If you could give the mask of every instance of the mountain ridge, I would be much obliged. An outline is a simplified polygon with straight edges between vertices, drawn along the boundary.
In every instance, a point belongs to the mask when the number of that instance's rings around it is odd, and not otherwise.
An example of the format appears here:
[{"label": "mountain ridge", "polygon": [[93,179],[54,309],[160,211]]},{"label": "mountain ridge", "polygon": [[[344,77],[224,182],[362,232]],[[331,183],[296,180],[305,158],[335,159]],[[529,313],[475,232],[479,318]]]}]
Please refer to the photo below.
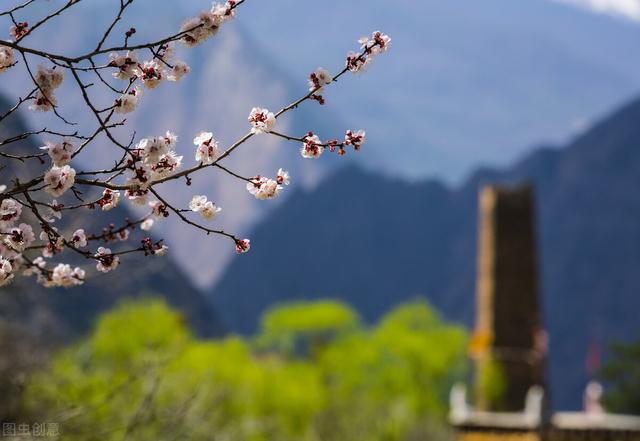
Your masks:
[{"label": "mountain ridge", "polygon": [[[462,186],[452,187],[435,181],[407,182],[352,168],[337,172],[315,190],[296,193],[259,226],[251,237],[256,246],[247,258],[233,263],[222,280],[208,295],[232,330],[250,334],[255,328],[261,310],[276,302],[305,298],[336,297],[351,303],[369,323],[397,303],[417,295],[426,296],[448,319],[473,326],[476,264],[477,195],[483,184],[516,184],[530,181],[535,188],[541,285],[545,318],[551,336],[550,359],[553,405],[562,408],[580,408],[582,390],[589,374],[583,364],[589,346],[595,341],[602,344],[640,334],[640,325],[634,312],[640,305],[634,290],[640,283],[636,268],[640,261],[640,202],[633,198],[633,189],[640,185],[640,100],[632,100],[564,148],[544,147],[504,169],[486,168],[477,171]],[[291,241],[291,237],[305,238],[303,242]]]}]

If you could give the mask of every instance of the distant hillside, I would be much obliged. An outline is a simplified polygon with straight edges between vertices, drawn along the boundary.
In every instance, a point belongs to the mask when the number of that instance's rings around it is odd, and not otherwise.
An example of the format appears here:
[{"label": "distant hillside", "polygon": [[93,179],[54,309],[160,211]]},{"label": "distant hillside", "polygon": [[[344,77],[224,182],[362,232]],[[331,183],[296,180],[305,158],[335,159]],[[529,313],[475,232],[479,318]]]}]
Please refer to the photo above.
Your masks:
[{"label": "distant hillside", "polygon": [[613,341],[640,336],[640,270],[640,199],[636,192],[640,185],[640,101],[632,102],[563,149],[541,148],[507,170],[480,170],[461,187],[452,190],[435,181],[407,183],[351,168],[338,172],[313,192],[298,192],[269,216],[251,236],[253,251],[235,262],[209,296],[233,330],[247,333],[255,329],[260,312],[273,303],[290,299],[336,297],[352,303],[368,321],[376,319],[393,305],[416,295],[424,295],[450,319],[473,325],[476,249],[477,193],[483,183],[532,181],[536,189],[545,313],[550,335],[552,398],[556,407],[566,408],[579,407],[586,376],[584,359],[590,342],[597,341],[603,346]]},{"label": "distant hillside", "polygon": [[[123,268],[105,275],[101,275],[91,278],[81,287],[69,289],[45,289],[36,284],[34,279],[19,278],[16,282],[0,290],[0,319],[19,322],[38,332],[45,332],[53,338],[68,339],[86,332],[92,325],[95,317],[118,301],[126,297],[145,295],[158,295],[163,297],[172,305],[182,311],[194,330],[200,335],[209,336],[222,334],[223,330],[220,322],[211,306],[170,257],[146,258],[137,255],[127,259],[128,270]],[[111,222],[120,225],[129,214],[122,204],[112,211],[87,213],[80,218],[80,210],[63,216],[63,226],[69,230],[82,227],[88,231],[99,232]],[[11,176],[28,177],[45,167],[36,161],[21,163],[0,158],[0,182],[9,185]],[[0,139],[5,139],[13,134],[26,132],[25,124],[17,116],[13,115],[0,124]],[[39,141],[31,139],[2,148],[12,153],[35,151]],[[0,115],[10,106],[0,97]],[[86,266],[88,262],[79,260],[77,263]],[[67,254],[65,259],[75,258]]]}]

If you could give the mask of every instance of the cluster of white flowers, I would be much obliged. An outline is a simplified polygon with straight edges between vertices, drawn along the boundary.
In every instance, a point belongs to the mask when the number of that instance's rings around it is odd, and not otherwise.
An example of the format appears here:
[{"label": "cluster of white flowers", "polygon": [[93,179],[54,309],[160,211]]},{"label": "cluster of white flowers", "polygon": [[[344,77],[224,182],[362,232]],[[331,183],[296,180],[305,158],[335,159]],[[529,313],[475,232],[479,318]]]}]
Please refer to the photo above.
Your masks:
[{"label": "cluster of white flowers", "polygon": [[[60,235],[54,235],[51,239],[46,231],[42,231],[40,235],[40,240],[47,241],[46,246],[42,253],[43,257],[50,258],[54,256],[63,252],[64,248],[64,238]],[[53,227],[53,231],[57,233],[57,229]]]},{"label": "cluster of white flowers", "polygon": [[114,103],[114,112],[121,114],[125,114],[133,112],[137,107],[139,99],[142,94],[142,89],[139,87],[135,87],[128,92],[120,96]]},{"label": "cluster of white flowers", "polygon": [[14,52],[12,48],[3,46],[0,46],[0,73],[3,73],[15,64]]},{"label": "cluster of white flowers", "polygon": [[37,275],[37,281],[46,287],[71,287],[83,284],[85,279],[85,271],[78,267],[73,268],[68,264],[60,263],[52,270],[46,269],[46,262],[43,258],[39,256],[26,266],[26,269],[22,272],[26,276]]},{"label": "cluster of white flowers", "polygon": [[199,132],[194,139],[193,142],[197,147],[195,157],[196,161],[200,162],[203,164],[212,164],[219,156],[219,143],[213,138],[213,134],[210,132]]},{"label": "cluster of white flowers", "polygon": [[148,203],[148,205],[151,209],[151,214],[157,219],[161,219],[169,216],[169,213],[167,205],[159,201],[155,200]]},{"label": "cluster of white flowers", "polygon": [[149,89],[153,89],[157,87],[162,80],[164,76],[164,72],[162,68],[159,63],[155,60],[148,60],[137,66],[134,70],[135,74],[139,78],[143,85]]},{"label": "cluster of white flowers", "polygon": [[217,206],[211,201],[207,201],[207,196],[203,195],[197,195],[192,198],[189,204],[189,209],[194,212],[199,213],[203,219],[208,220],[213,220],[217,214],[223,209]]},{"label": "cluster of white flowers", "polygon": [[73,270],[69,264],[60,263],[53,269],[49,283],[45,283],[45,286],[49,286],[70,287],[80,285],[84,283],[85,275],[85,271],[78,267],[73,268]]},{"label": "cluster of white flowers", "polygon": [[103,192],[102,196],[98,202],[103,211],[108,211],[116,207],[120,200],[120,191],[116,190],[112,190],[107,188]]},{"label": "cluster of white flowers", "polygon": [[167,80],[177,82],[175,81],[180,81],[183,77],[191,72],[191,68],[184,61],[178,61],[173,64],[173,66],[167,76]]},{"label": "cluster of white flowers", "polygon": [[67,137],[61,142],[46,141],[45,146],[41,147],[42,150],[46,150],[52,161],[54,165],[58,167],[62,167],[68,164],[71,160],[72,155],[75,151],[75,147],[71,141]]},{"label": "cluster of white flowers", "polygon": [[6,245],[16,251],[21,252],[23,251],[34,242],[35,236],[32,228],[29,224],[21,223],[18,227],[14,227],[9,230],[5,237],[4,241]]},{"label": "cluster of white flowers", "polygon": [[[158,87],[163,80],[174,81],[179,81],[192,70],[184,61],[172,61],[173,53],[173,48],[170,43],[160,47],[159,51],[155,53],[153,59],[140,62],[135,51],[130,51],[124,54],[112,53],[109,55],[110,59],[109,66],[117,69],[112,75],[116,78],[122,80],[133,81],[138,78],[146,88],[151,89]],[[139,89],[133,89],[119,97],[114,104],[114,109],[119,113],[128,113],[132,111],[136,108],[141,92]]]},{"label": "cluster of white flowers", "polygon": [[365,142],[365,131],[361,129],[356,132],[349,130],[345,133],[344,145],[351,145],[356,151],[360,149],[361,145]]},{"label": "cluster of white flowers", "polygon": [[76,173],[74,169],[67,165],[60,167],[54,165],[51,169],[46,172],[44,176],[44,183],[46,184],[45,191],[55,197],[58,197],[62,195],[74,185]]},{"label": "cluster of white flowers", "polygon": [[9,283],[14,277],[12,264],[9,260],[4,258],[0,255],[0,286],[3,286]]},{"label": "cluster of white flowers", "polygon": [[318,101],[322,106],[325,102],[324,98],[321,94],[324,93],[324,86],[330,84],[333,80],[330,74],[327,70],[322,68],[318,68],[318,69],[310,74],[308,81],[309,87],[309,91],[312,92],[311,98]]},{"label": "cluster of white flowers", "polygon": [[20,266],[23,261],[21,253],[35,241],[35,235],[31,226],[25,223],[21,223],[17,226],[14,225],[19,219],[22,213],[22,207],[17,200],[10,198],[5,198],[0,204],[0,286],[6,285],[13,280],[16,269]]},{"label": "cluster of white flowers", "polygon": [[[143,231],[149,231],[156,221],[168,217],[172,211],[189,223],[207,231],[220,233],[233,239],[237,254],[246,253],[250,248],[250,239],[241,239],[222,231],[210,230],[187,219],[182,214],[190,210],[205,220],[213,220],[222,209],[204,195],[194,195],[188,205],[189,210],[176,208],[159,195],[152,185],[184,177],[187,185],[191,185],[191,174],[212,164],[245,182],[247,191],[258,200],[275,199],[290,182],[289,173],[280,167],[275,178],[258,176],[248,179],[216,163],[251,135],[244,137],[225,153],[211,132],[198,132],[194,139],[196,165],[180,173],[183,157],[176,154],[177,136],[168,130],[164,135],[139,139],[133,148],[125,146],[113,138],[109,130],[124,123],[110,120],[113,114],[125,115],[137,110],[142,94],[166,81],[179,81],[192,71],[185,62],[174,59],[175,42],[180,42],[189,47],[195,46],[215,35],[223,24],[234,17],[238,1],[228,0],[223,3],[214,2],[210,9],[185,22],[178,34],[156,43],[128,45],[128,39],[136,32],[133,27],[127,32],[124,47],[147,48],[152,55],[147,59],[134,50],[109,53],[108,65],[96,66],[94,57],[110,50],[100,50],[77,57],[78,62],[68,66],[78,81],[83,96],[98,118],[100,126],[92,137],[75,134],[57,141],[47,140],[42,148],[51,159],[51,166],[42,176],[23,183],[16,181],[13,189],[6,194],[7,185],[0,186],[0,286],[8,284],[18,272],[37,276],[38,282],[47,287],[69,287],[84,284],[85,270],[66,263],[52,263],[48,260],[69,249],[94,261],[98,271],[106,273],[116,269],[120,262],[119,255],[140,251],[146,255],[164,255],[169,247],[144,236],[139,247],[122,251],[105,248],[109,244],[127,240],[138,224]],[[311,131],[301,138],[274,132],[277,117],[309,98],[324,104],[323,89],[335,79],[325,68],[318,68],[308,76],[308,94],[276,114],[265,108],[253,107],[248,117],[252,134],[268,133],[291,140],[302,141],[301,154],[304,158],[319,158],[326,149],[344,154],[346,145],[359,150],[365,139],[365,131],[347,131],[342,142],[335,139],[324,143]],[[62,219],[62,212],[83,207],[108,211],[117,207],[122,197],[151,211],[139,221],[126,221],[125,226],[107,225],[101,233],[89,234],[82,228],[76,229],[70,237],[57,220]],[[39,66],[32,78],[36,86],[35,92],[20,101],[32,101],[31,109],[44,112],[53,110],[62,121],[71,124],[57,113],[55,91],[63,82],[64,62],[70,59],[42,52],[32,52],[55,63],[54,67]],[[125,156],[109,170],[79,173],[76,186],[76,171],[71,165],[72,158],[100,133],[105,131],[112,141],[125,150]],[[386,51],[391,42],[390,37],[375,31],[372,36],[360,39],[361,52],[348,54],[346,71],[359,72],[376,56]],[[113,104],[105,109],[90,102],[86,89],[95,84],[78,79],[78,71],[84,76],[93,71],[115,94]],[[54,198],[59,198],[71,189],[79,200],[86,185],[104,190],[97,200],[66,206],[54,199],[47,203],[29,195],[43,190]],[[23,50],[0,45],[0,74],[16,63],[15,54]],[[31,31],[27,22],[15,22],[10,33],[17,42]],[[99,74],[104,68],[123,86],[114,87]],[[39,218],[20,223],[23,205]],[[87,140],[78,150],[70,138]],[[105,244],[96,250],[89,247],[89,242]],[[13,199],[12,194],[25,194],[26,202],[17,196]],[[57,134],[44,128],[40,133]],[[44,158],[45,153],[28,157]],[[83,178],[92,174],[92,181]],[[148,200],[154,194],[158,200]]]},{"label": "cluster of white flowers", "polygon": [[251,111],[248,120],[251,125],[251,133],[258,134],[268,132],[272,130],[275,125],[276,119],[274,114],[267,109],[255,107]]},{"label": "cluster of white flowers", "polygon": [[177,136],[168,130],[165,135],[145,138],[139,141],[134,150],[130,152],[131,158],[128,165],[130,172],[127,184],[134,185],[137,189],[130,189],[125,191],[125,196],[132,202],[138,205],[142,205],[147,203],[148,187],[154,180],[166,177],[181,167],[183,157],[176,154],[175,149],[177,141]]},{"label": "cluster of white flowers", "polygon": [[103,247],[99,247],[96,254],[94,256],[98,262],[96,266],[97,270],[101,272],[106,273],[116,269],[119,264],[119,257],[112,253],[111,249]]},{"label": "cluster of white flowers", "polygon": [[22,210],[22,206],[14,199],[8,198],[3,200],[0,204],[0,226],[5,226],[17,220],[21,214]]},{"label": "cluster of white flowers", "polygon": [[38,87],[35,98],[35,102],[30,107],[31,110],[46,112],[52,110],[56,106],[57,102],[54,92],[61,84],[64,76],[62,70],[55,67],[51,68],[47,68],[40,64],[36,73],[34,76],[34,80]]},{"label": "cluster of white flowers", "polygon": [[272,179],[259,176],[255,176],[246,186],[247,190],[257,199],[262,200],[271,199],[277,197],[283,185],[289,185],[290,180],[288,172],[280,168],[277,175],[276,179]]},{"label": "cluster of white flowers", "polygon": [[181,27],[180,32],[184,34],[182,38],[183,43],[189,47],[195,46],[214,36],[225,22],[231,19],[235,16],[235,0],[230,0],[223,4],[214,2],[210,11],[203,11],[198,16],[188,20]]},{"label": "cluster of white flowers", "polygon": [[14,277],[15,263],[21,259],[20,252],[30,245],[35,239],[33,231],[29,225],[25,224],[21,224],[17,227],[13,226],[20,217],[23,209],[17,200],[9,198],[5,198],[0,204],[0,286],[8,284]]},{"label": "cluster of white flowers", "polygon": [[75,246],[75,247],[80,248],[86,247],[88,242],[87,239],[84,229],[77,229],[73,234],[70,242]]},{"label": "cluster of white flowers", "polygon": [[301,148],[301,153],[302,157],[307,158],[316,159],[320,157],[324,150],[322,143],[318,136],[313,134],[312,132],[309,132],[304,138],[303,144]]},{"label": "cluster of white flowers", "polygon": [[324,86],[329,84],[332,82],[332,78],[330,74],[326,69],[322,68],[318,68],[317,70],[310,74],[308,82],[309,84],[309,91],[314,91],[315,89],[317,93],[322,93]]},{"label": "cluster of white flowers", "polygon": [[374,57],[386,51],[391,43],[390,37],[378,31],[372,32],[372,37],[361,37],[358,41],[361,45],[362,52],[360,53],[349,52],[347,56],[346,65],[350,71],[356,73],[360,72],[373,61]]},{"label": "cluster of white flowers", "polygon": [[138,65],[138,58],[135,51],[130,51],[125,54],[121,55],[116,52],[109,54],[110,61],[109,66],[119,69],[111,75],[115,78],[122,80],[132,80],[136,75],[135,70]]}]

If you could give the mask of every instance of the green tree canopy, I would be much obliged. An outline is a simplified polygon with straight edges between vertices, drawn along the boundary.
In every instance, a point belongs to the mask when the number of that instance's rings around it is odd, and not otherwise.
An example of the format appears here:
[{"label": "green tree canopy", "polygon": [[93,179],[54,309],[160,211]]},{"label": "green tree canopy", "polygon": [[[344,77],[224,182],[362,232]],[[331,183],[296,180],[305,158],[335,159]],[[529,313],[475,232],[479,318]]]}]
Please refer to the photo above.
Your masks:
[{"label": "green tree canopy", "polygon": [[606,393],[604,399],[604,403],[608,411],[640,415],[640,339],[628,344],[612,344],[610,360],[601,371],[601,377],[607,384]]},{"label": "green tree canopy", "polygon": [[[286,440],[316,441],[325,440],[410,440],[438,434],[442,427],[447,392],[453,381],[464,374],[465,333],[462,328],[443,322],[425,302],[418,302],[402,305],[384,317],[376,327],[366,328],[350,308],[337,302],[298,303],[276,307],[265,315],[261,334],[252,339],[233,337],[210,341],[197,340],[190,334],[180,316],[157,299],[122,304],[99,320],[92,335],[82,342],[59,352],[48,369],[34,376],[27,391],[27,408],[34,421],[58,421],[64,440],[160,440],[169,439],[249,441]],[[313,351],[292,352],[297,341],[305,342]]]}]

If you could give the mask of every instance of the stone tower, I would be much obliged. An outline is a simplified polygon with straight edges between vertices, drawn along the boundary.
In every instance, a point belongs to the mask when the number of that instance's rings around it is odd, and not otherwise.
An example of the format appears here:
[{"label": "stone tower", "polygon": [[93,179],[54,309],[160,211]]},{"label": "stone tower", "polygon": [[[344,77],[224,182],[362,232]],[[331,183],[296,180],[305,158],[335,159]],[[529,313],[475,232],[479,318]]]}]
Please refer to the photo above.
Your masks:
[{"label": "stone tower", "polygon": [[476,320],[476,328],[474,332],[476,368],[476,393],[478,409],[490,411],[522,411],[525,405],[525,398],[530,387],[536,385],[544,386],[544,365],[546,349],[546,337],[541,320],[538,278],[533,191],[529,185],[515,187],[489,186],[482,188],[479,201],[479,229]]}]

